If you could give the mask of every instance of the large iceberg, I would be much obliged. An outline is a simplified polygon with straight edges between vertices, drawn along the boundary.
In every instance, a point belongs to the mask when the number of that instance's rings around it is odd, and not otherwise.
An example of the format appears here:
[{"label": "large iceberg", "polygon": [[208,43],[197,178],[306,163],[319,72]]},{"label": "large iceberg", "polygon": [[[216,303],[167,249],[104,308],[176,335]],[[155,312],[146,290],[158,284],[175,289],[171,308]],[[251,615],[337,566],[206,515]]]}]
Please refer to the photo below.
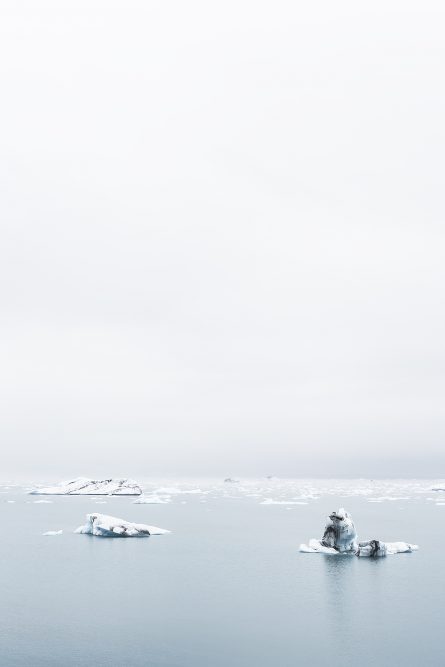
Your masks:
[{"label": "large iceberg", "polygon": [[357,545],[357,533],[352,518],[343,507],[338,510],[331,513],[326,524],[324,534],[321,542],[324,547],[333,548],[340,552],[355,552]]},{"label": "large iceberg", "polygon": [[382,557],[399,553],[411,552],[417,550],[418,546],[410,543],[402,542],[384,542],[377,540],[363,541],[359,542],[354,524],[351,516],[342,507],[338,511],[334,511],[329,517],[325,527],[325,531],[321,540],[311,539],[308,544],[300,544],[300,551],[304,553],[347,554],[347,553],[354,554],[360,557]]},{"label": "large iceberg", "polygon": [[77,478],[73,480],[60,482],[57,486],[37,488],[30,491],[31,494],[44,495],[105,495],[128,496],[142,495],[142,489],[135,481],[127,479],[116,479],[94,480],[86,478]]},{"label": "large iceberg", "polygon": [[102,514],[95,513],[93,514],[87,514],[87,520],[85,525],[79,527],[75,532],[82,534],[87,534],[104,537],[147,537],[151,535],[161,535],[171,532],[154,526],[129,522],[122,519]]}]

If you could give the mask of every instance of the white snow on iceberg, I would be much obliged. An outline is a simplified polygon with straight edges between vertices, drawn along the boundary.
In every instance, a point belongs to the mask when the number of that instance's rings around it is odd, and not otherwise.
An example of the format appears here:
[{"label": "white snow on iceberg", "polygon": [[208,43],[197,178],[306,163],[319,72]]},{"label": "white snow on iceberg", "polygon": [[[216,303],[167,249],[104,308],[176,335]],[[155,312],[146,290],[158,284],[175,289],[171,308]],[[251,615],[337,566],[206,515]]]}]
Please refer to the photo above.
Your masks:
[{"label": "white snow on iceberg", "polygon": [[129,522],[122,519],[106,515],[93,513],[95,514],[87,514],[87,520],[85,525],[78,528],[75,532],[82,534],[87,534],[104,537],[146,537],[152,535],[161,535],[171,532],[154,526]]},{"label": "white snow on iceberg", "polygon": [[29,493],[37,495],[107,495],[128,496],[141,495],[142,491],[139,485],[132,480],[126,479],[117,479],[93,480],[86,478],[77,478],[73,480],[61,482],[57,486],[38,488],[34,489]]}]

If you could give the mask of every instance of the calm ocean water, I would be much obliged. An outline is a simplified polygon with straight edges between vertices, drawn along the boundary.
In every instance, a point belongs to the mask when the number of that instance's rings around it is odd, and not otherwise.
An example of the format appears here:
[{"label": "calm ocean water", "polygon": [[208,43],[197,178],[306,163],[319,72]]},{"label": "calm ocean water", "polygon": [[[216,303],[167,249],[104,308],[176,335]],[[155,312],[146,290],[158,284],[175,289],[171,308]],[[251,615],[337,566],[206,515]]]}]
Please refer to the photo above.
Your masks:
[{"label": "calm ocean water", "polygon": [[[229,485],[198,482],[203,494],[171,493],[168,504],[134,505],[131,498],[106,498],[106,505],[85,497],[46,497],[51,503],[34,503],[39,497],[26,495],[22,488],[1,488],[0,505],[2,533],[0,552],[0,664],[4,667],[149,667],[283,667],[299,665],[353,667],[444,664],[443,623],[445,533],[441,530],[445,520],[445,493],[429,491],[433,482],[282,482],[264,481]],[[326,514],[343,505],[352,514],[360,537],[418,542],[420,551],[376,560],[298,553],[299,544],[322,534]],[[72,533],[83,522],[87,512],[99,512],[172,530],[170,535],[140,539],[105,539]],[[42,532],[63,529],[63,535],[45,537]],[[273,502],[306,504],[260,504],[266,499]],[[193,490],[196,484],[179,488]]]}]

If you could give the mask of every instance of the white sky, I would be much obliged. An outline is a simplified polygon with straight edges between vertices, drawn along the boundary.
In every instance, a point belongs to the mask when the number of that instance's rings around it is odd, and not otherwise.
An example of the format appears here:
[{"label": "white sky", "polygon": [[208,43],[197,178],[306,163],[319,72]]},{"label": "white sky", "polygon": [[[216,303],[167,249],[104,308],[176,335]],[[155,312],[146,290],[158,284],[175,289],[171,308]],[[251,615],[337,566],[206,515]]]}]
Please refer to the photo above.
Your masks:
[{"label": "white sky", "polygon": [[364,476],[441,475],[445,470],[444,160],[445,150],[445,7],[442,2],[378,0],[371,3],[230,0],[219,3],[204,1],[0,1],[0,217],[0,436],[3,472],[48,475],[183,475],[188,474]]}]

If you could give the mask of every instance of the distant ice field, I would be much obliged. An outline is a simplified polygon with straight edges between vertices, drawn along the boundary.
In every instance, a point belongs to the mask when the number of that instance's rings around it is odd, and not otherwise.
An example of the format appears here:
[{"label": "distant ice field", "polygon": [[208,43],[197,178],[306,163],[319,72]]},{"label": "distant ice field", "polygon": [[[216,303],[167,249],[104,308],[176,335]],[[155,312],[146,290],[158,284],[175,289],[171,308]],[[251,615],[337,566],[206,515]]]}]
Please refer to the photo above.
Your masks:
[{"label": "distant ice field", "polygon": [[[15,486],[15,480],[4,480],[0,487],[0,518],[3,529],[0,562],[0,664],[10,667],[87,667],[210,667],[328,666],[365,667],[390,664],[387,656],[397,656],[397,665],[442,664],[442,615],[445,584],[444,552],[445,490],[445,480],[310,480],[252,479],[229,483],[208,479],[137,479],[146,501],[135,503],[133,497],[54,496],[49,503],[38,502],[26,491],[36,485],[53,484],[59,480],[34,480],[27,486]],[[321,537],[328,513],[343,506],[353,515],[359,538],[419,543],[420,551],[380,560],[300,554],[298,546],[310,536]],[[171,532],[160,538],[116,540],[73,533],[88,513],[99,512],[133,522],[161,526]]]}]

